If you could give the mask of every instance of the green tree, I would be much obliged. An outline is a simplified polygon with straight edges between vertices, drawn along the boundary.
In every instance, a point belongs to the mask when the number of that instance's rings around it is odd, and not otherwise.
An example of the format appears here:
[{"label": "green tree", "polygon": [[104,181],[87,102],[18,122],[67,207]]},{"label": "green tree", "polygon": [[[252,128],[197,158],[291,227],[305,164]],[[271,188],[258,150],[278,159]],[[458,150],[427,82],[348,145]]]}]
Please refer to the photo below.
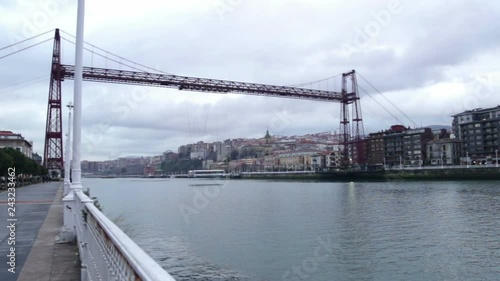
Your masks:
[{"label": "green tree", "polygon": [[38,164],[34,161],[33,160],[28,158],[28,159],[25,160],[25,166],[26,168],[25,173],[28,174],[36,175],[38,174],[37,171]]},{"label": "green tree", "polygon": [[45,167],[41,166],[39,166],[40,168],[40,175],[46,176],[47,174],[48,176],[48,171]]},{"label": "green tree", "polygon": [[49,173],[46,168],[40,165],[33,160],[27,157],[17,150],[12,148],[2,148],[0,151],[0,175],[4,175],[9,167],[14,167],[16,170],[16,174],[46,175]]},{"label": "green tree", "polygon": [[238,150],[232,150],[230,154],[230,160],[234,160],[238,159],[239,154]]},{"label": "green tree", "polygon": [[3,150],[5,149],[0,149],[0,176],[5,176],[9,167],[14,167],[14,162],[12,157]]},{"label": "green tree", "polygon": [[18,174],[22,173],[26,173],[26,168],[27,160],[25,156],[19,151],[13,148],[7,147],[9,148],[4,148],[4,151],[12,157],[13,161],[13,165],[16,169],[16,173]]}]

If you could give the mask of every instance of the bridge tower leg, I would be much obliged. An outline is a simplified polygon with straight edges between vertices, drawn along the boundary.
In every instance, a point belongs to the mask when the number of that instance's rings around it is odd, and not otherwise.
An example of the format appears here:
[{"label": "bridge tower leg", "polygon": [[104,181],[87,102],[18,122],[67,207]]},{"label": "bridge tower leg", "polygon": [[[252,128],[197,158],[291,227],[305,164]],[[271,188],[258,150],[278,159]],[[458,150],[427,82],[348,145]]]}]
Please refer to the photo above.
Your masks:
[{"label": "bridge tower leg", "polygon": [[44,161],[43,163],[45,168],[51,173],[56,171],[60,176],[63,168],[63,151],[62,128],[62,118],[61,95],[61,71],[60,73],[61,64],[60,47],[61,49],[59,29],[55,29],[55,34],[51,70],[50,83],[48,99],[47,115],[45,135]]},{"label": "bridge tower leg", "polygon": [[[362,165],[366,164],[366,159],[364,143],[364,131],[361,110],[360,100],[355,70],[342,74],[342,89],[341,112],[340,124],[341,136],[340,143],[342,146],[342,152],[341,166],[345,168],[353,165],[354,164]],[[349,104],[351,104],[352,110],[351,109],[352,119],[349,113]],[[348,83],[351,86],[349,90]]]},{"label": "bridge tower leg", "polygon": [[341,167],[345,168],[351,165],[349,157],[349,152],[350,130],[350,125],[349,102],[347,91],[347,76],[349,75],[344,73],[342,76],[342,91],[341,89],[342,95],[341,105],[340,128],[340,143],[342,147],[341,152],[342,153],[341,158]]}]

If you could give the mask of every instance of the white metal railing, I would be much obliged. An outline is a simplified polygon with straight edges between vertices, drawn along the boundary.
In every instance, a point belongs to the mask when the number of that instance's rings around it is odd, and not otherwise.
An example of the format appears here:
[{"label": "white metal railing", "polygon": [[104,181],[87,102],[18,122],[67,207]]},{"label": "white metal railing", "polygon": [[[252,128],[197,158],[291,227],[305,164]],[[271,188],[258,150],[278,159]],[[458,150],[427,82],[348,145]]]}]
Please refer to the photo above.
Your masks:
[{"label": "white metal railing", "polygon": [[175,281],[173,277],[169,274],[134,242],[117,226],[110,220],[98,209],[94,205],[93,201],[80,190],[75,190],[74,203],[75,210],[73,212],[77,242],[82,264],[82,280],[87,280],[91,281],[95,280],[108,281],[114,280],[121,281],[137,281],[141,280],[148,281]]}]

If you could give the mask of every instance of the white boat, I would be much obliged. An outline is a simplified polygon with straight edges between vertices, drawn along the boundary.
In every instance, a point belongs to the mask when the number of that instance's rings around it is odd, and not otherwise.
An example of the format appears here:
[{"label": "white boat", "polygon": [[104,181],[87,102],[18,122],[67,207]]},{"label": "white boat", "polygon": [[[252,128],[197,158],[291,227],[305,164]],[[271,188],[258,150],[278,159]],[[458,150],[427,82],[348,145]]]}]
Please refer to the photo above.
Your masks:
[{"label": "white boat", "polygon": [[223,178],[228,176],[228,174],[226,174],[224,170],[191,170],[189,171],[188,172],[188,177],[193,178]]}]

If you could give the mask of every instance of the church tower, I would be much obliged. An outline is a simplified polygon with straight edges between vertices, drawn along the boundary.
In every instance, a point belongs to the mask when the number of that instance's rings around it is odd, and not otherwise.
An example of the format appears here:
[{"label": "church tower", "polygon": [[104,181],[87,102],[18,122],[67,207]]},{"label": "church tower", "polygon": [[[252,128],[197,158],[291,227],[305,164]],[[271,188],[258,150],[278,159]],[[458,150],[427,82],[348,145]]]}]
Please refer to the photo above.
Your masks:
[{"label": "church tower", "polygon": [[269,142],[271,138],[270,133],[269,135],[269,131],[267,128],[266,133],[266,134],[264,138],[265,138],[266,142],[266,144],[269,144]]}]

